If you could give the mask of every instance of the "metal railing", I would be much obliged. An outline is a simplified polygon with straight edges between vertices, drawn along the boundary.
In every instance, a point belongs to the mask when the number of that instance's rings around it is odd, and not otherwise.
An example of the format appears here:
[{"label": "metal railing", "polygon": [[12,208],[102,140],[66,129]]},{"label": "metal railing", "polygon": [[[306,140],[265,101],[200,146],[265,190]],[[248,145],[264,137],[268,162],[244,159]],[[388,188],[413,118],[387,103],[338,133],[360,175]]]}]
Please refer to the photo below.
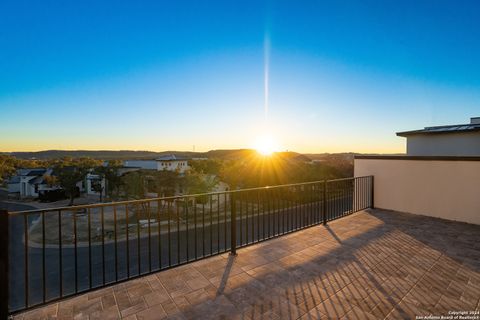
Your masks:
[{"label": "metal railing", "polygon": [[173,267],[229,251],[236,255],[236,249],[288,233],[333,220],[373,206],[373,176],[342,179],[202,194],[36,210],[12,212],[0,215],[0,240],[6,240],[0,249],[8,249],[0,253],[0,274],[8,285],[0,287],[0,296],[2,303],[2,315],[11,314],[63,298],[134,278],[153,272]]}]

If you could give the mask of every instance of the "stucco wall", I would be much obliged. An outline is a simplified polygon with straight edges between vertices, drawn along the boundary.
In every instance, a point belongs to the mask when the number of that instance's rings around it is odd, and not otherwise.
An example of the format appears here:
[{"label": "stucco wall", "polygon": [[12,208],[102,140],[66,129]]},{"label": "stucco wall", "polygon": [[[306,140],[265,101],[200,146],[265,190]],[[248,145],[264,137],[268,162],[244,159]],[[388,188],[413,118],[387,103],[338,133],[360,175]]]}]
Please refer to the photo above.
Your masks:
[{"label": "stucco wall", "polygon": [[374,175],[374,189],[375,207],[465,222],[480,224],[480,161],[454,161],[420,160],[374,159],[355,159],[355,176],[361,176]]},{"label": "stucco wall", "polygon": [[413,135],[407,137],[407,154],[410,156],[480,156],[480,132],[474,132],[451,133],[445,134]]},{"label": "stucco wall", "polygon": [[157,170],[159,171],[163,170],[176,171],[178,170],[180,173],[184,173],[185,171],[189,169],[188,162],[187,160],[180,160],[178,161],[157,161]]}]

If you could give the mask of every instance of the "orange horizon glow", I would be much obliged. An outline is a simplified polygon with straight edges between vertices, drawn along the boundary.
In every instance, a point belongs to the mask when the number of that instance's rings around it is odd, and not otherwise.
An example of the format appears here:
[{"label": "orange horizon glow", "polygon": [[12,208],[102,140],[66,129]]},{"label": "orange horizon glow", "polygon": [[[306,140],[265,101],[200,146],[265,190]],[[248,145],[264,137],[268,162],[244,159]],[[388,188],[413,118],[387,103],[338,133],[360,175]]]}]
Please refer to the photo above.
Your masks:
[{"label": "orange horizon glow", "polygon": [[[58,145],[46,145],[42,146],[36,145],[27,144],[23,145],[9,146],[10,145],[0,146],[0,152],[6,153],[19,152],[37,152],[53,150],[68,151],[140,151],[163,152],[167,151],[180,152],[193,152],[192,147],[188,148],[186,145],[160,147],[156,146],[138,146],[132,145],[116,146],[90,146],[82,144],[66,146]],[[406,149],[402,146],[394,148],[353,148],[351,149],[339,147],[329,148],[285,148],[273,150],[269,153],[288,151],[306,154],[335,153],[353,153],[376,154],[404,154]],[[229,150],[248,149],[259,150],[253,146],[217,145],[219,146],[206,147],[196,146],[195,152],[207,152],[213,150]]]}]

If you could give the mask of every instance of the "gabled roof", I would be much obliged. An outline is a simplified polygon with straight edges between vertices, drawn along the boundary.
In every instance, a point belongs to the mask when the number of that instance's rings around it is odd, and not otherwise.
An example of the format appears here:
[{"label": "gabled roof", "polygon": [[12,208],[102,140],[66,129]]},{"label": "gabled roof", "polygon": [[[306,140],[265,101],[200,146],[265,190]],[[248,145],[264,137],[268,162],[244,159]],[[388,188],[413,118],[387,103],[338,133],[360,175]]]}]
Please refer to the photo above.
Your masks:
[{"label": "gabled roof", "polygon": [[173,155],[168,155],[160,157],[154,160],[159,161],[176,161],[189,160],[189,158],[181,156],[177,156],[172,154]]},{"label": "gabled roof", "polygon": [[423,129],[410,131],[400,132],[396,132],[397,136],[407,137],[411,135],[426,134],[444,134],[448,133],[469,132],[480,131],[480,124],[466,124],[450,125],[440,126],[426,127]]},{"label": "gabled roof", "polygon": [[48,170],[44,168],[23,168],[17,170],[17,175],[22,176],[40,176],[44,174]]}]

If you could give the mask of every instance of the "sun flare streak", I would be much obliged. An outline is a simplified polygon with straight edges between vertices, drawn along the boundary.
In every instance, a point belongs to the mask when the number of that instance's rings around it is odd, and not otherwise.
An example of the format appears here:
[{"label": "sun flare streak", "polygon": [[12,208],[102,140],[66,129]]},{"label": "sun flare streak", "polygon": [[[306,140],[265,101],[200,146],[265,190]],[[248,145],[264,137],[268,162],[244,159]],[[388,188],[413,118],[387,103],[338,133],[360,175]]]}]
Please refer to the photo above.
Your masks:
[{"label": "sun flare streak", "polygon": [[270,54],[270,43],[268,37],[265,37],[264,44],[264,111],[265,121],[269,120],[268,119],[269,105],[269,76]]}]

